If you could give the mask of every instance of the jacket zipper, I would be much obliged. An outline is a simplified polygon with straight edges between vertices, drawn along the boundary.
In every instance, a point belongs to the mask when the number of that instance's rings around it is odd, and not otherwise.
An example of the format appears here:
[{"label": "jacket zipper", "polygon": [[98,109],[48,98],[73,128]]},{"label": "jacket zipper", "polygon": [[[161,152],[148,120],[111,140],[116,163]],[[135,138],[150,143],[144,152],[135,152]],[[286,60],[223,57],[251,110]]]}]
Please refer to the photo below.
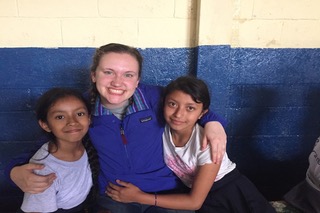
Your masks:
[{"label": "jacket zipper", "polygon": [[122,144],[123,143],[126,155],[129,167],[130,169],[131,167],[131,166],[128,153],[127,146],[128,142],[126,137],[125,134],[123,126],[123,123],[121,123],[120,128],[120,132],[122,140]]},{"label": "jacket zipper", "polygon": [[128,143],[124,132],[123,125],[121,125],[120,129],[121,139],[122,137],[122,142],[126,147],[127,143]]}]

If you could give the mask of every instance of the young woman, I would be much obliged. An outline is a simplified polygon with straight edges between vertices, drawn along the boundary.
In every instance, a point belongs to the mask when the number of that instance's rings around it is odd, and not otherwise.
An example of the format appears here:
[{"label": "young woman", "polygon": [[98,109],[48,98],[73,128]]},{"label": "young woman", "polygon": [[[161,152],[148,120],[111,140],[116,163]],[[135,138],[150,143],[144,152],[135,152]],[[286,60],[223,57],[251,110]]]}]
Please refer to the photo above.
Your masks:
[{"label": "young woman", "polygon": [[58,88],[54,88],[43,94],[39,99],[36,106],[36,114],[39,124],[44,131],[48,133],[50,140],[41,147],[31,159],[30,162],[45,165],[45,169],[33,171],[39,175],[45,175],[53,173],[58,177],[48,189],[41,193],[37,194],[25,193],[21,209],[24,212],[65,212],[63,213],[84,212],[89,207],[85,201],[92,198],[87,196],[92,188],[92,197],[96,194],[93,185],[97,178],[98,170],[98,159],[94,149],[88,137],[85,137],[89,128],[90,122],[90,114],[87,102],[80,93],[72,89]]},{"label": "young woman", "polygon": [[167,124],[163,136],[164,158],[167,165],[183,182],[186,186],[190,188],[190,192],[186,194],[172,194],[168,195],[156,194],[148,194],[143,192],[131,183],[117,180],[118,185],[110,183],[106,193],[115,200],[122,202],[136,202],[168,208],[191,210],[198,210],[203,213],[214,212],[229,212],[246,213],[255,212],[259,213],[270,212],[276,212],[263,196],[258,191],[253,184],[236,169],[236,165],[229,159],[225,152],[222,162],[216,165],[212,161],[211,154],[209,148],[202,152],[200,144],[203,136],[203,128],[196,123],[208,110],[210,103],[210,98],[209,91],[205,83],[202,80],[189,76],[179,78],[167,85],[164,95],[164,116]]}]

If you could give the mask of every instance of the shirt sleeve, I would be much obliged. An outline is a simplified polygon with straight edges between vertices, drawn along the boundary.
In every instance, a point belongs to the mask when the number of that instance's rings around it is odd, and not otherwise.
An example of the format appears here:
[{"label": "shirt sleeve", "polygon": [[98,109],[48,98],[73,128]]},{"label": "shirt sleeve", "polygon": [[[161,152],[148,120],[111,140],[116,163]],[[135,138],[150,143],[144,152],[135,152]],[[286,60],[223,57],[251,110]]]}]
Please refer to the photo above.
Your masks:
[{"label": "shirt sleeve", "polygon": [[227,121],[223,118],[217,114],[211,111],[211,110],[207,110],[209,111],[203,115],[205,116],[201,116],[203,117],[198,121],[199,125],[201,125],[203,128],[205,125],[205,124],[211,121],[216,121],[220,122],[223,127],[225,128],[227,124]]},{"label": "shirt sleeve", "polygon": [[[25,193],[24,195],[23,202],[21,208],[24,212],[53,212],[57,210],[58,209],[56,197],[57,190],[56,189],[56,181],[54,181],[54,183],[46,190],[42,193],[36,194]],[[44,173],[50,173],[50,171],[44,171]]]},{"label": "shirt sleeve", "polygon": [[199,152],[197,157],[198,161],[197,162],[197,166],[201,166],[205,164],[211,164],[212,162],[211,157],[210,148],[208,145],[205,150]]}]

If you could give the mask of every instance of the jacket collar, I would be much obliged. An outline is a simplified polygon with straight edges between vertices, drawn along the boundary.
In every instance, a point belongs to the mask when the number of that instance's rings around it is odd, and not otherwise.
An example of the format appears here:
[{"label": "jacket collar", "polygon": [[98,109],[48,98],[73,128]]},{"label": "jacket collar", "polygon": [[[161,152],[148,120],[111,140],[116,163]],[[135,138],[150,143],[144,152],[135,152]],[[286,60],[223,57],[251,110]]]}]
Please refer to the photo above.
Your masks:
[{"label": "jacket collar", "polygon": [[[130,99],[130,102],[126,112],[126,116],[127,115],[140,111],[145,110],[150,108],[147,103],[145,97],[142,92],[140,88],[138,86],[135,91],[133,95]],[[112,113],[111,111],[102,105],[100,96],[98,96],[96,100],[94,109],[93,114],[94,116],[111,115]]]}]

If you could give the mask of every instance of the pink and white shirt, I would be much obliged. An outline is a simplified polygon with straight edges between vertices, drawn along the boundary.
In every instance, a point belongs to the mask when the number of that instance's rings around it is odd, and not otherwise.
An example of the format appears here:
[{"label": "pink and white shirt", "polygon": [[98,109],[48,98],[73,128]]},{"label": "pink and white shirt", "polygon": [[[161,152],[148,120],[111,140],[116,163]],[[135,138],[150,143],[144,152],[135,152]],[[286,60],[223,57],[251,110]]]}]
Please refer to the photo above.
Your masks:
[{"label": "pink and white shirt", "polygon": [[[205,150],[201,151],[201,142],[203,133],[203,129],[200,125],[196,124],[194,128],[191,136],[189,140],[184,147],[177,147],[174,145],[170,131],[170,127],[166,124],[165,130],[163,134],[163,142],[164,156],[165,162],[170,169],[179,177],[184,184],[190,188],[192,187],[193,181],[197,172],[197,167],[206,164],[212,163],[210,149],[209,145]],[[222,178],[236,167],[236,164],[231,161],[228,157],[227,153],[225,153],[218,173],[215,180],[216,182]]]}]

